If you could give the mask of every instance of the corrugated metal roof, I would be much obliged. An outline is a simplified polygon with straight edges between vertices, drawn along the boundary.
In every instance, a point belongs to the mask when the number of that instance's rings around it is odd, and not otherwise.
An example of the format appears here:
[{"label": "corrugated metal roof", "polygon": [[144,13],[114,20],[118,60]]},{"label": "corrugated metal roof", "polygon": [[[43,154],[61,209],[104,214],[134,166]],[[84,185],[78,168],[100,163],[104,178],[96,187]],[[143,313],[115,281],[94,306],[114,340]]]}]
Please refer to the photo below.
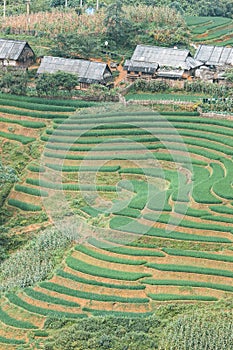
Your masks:
[{"label": "corrugated metal roof", "polygon": [[195,55],[195,59],[199,60],[206,64],[211,65],[233,65],[233,48],[229,47],[223,47],[204,45],[200,45],[197,50]]},{"label": "corrugated metal roof", "polygon": [[158,63],[142,62],[134,60],[126,60],[125,64],[124,65],[124,70],[132,71],[136,72],[153,73],[151,74],[155,73],[159,66],[158,67]]},{"label": "corrugated metal roof", "polygon": [[27,43],[26,41],[22,41],[10,40],[0,39],[0,59],[6,59],[13,60],[17,60],[22,52]]},{"label": "corrugated metal roof", "polygon": [[54,73],[60,71],[66,72],[68,73],[77,74],[80,82],[91,83],[95,83],[104,82],[104,77],[110,77],[111,75],[110,71],[106,76],[105,71],[108,67],[106,63],[96,62],[86,60],[78,59],[71,59],[63,58],[59,57],[45,56],[42,60],[39,68],[37,72],[38,74],[47,73]]},{"label": "corrugated metal roof", "polygon": [[[129,68],[134,67],[150,67],[150,65],[154,67],[160,68],[167,67],[177,70],[177,69],[184,70],[189,70],[196,67],[199,67],[203,63],[192,58],[189,50],[183,50],[175,48],[170,48],[153,46],[141,45],[137,45],[137,46],[131,58]],[[125,65],[127,68],[128,61],[126,61]]]},{"label": "corrugated metal roof", "polygon": [[159,77],[170,78],[182,78],[184,73],[184,70],[174,70],[168,71],[163,70],[159,71],[157,76]]}]

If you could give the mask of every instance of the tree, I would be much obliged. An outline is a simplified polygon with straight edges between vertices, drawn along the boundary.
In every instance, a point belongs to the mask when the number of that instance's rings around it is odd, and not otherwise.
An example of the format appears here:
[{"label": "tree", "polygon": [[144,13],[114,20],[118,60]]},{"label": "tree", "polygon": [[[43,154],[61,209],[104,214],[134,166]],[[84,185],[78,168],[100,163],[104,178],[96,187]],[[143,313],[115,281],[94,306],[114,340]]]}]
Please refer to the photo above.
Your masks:
[{"label": "tree", "polygon": [[107,39],[110,43],[110,48],[111,46],[111,42],[113,42],[118,46],[128,46],[128,42],[133,28],[133,24],[127,19],[125,18],[123,9],[122,8],[122,1],[118,0],[117,1],[113,3],[107,8],[104,23],[106,27],[106,33]]},{"label": "tree", "polygon": [[12,168],[8,166],[4,166],[0,159],[0,188],[6,183],[13,183],[17,181],[18,179],[16,171]]},{"label": "tree", "polygon": [[78,78],[76,75],[59,71],[60,72],[57,72],[52,74],[48,73],[44,73],[40,75],[37,81],[36,85],[36,89],[39,96],[44,96],[42,95],[51,96],[58,96],[60,90],[65,90],[69,92],[69,94],[71,93],[72,89],[74,89],[77,84],[78,86]]},{"label": "tree", "polygon": [[28,75],[25,71],[18,70],[14,71],[8,70],[1,73],[0,86],[1,91],[6,92],[7,92],[18,95],[25,95],[27,91],[27,87],[28,81],[29,80]]}]

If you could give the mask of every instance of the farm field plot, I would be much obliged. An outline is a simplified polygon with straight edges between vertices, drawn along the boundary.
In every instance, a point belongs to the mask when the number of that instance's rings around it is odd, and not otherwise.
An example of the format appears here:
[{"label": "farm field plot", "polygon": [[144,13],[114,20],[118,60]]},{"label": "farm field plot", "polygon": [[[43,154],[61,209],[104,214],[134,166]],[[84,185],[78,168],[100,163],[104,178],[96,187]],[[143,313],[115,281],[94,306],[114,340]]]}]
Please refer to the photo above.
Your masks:
[{"label": "farm field plot", "polygon": [[210,44],[222,46],[231,45],[233,44],[233,20],[229,18],[217,17],[200,17],[188,16],[184,18],[190,30],[192,36],[192,40],[197,43]]},{"label": "farm field plot", "polygon": [[[50,111],[48,117],[46,111],[38,111],[43,117],[27,116],[21,120],[40,123],[34,140],[27,140],[29,145],[39,141],[42,156],[29,162],[22,176],[9,195],[7,206],[18,212],[46,211],[49,219],[57,224],[64,222],[68,225],[75,222],[78,226],[78,238],[52,277],[47,280],[17,291],[7,291],[1,300],[0,323],[0,343],[24,344],[28,338],[21,333],[14,332],[15,338],[4,330],[8,326],[29,332],[37,328],[43,328],[43,322],[49,317],[77,319],[99,314],[140,316],[152,314],[158,304],[176,301],[180,303],[215,302],[233,295],[233,189],[232,185],[233,163],[232,121],[221,119],[208,119],[191,112],[159,114],[146,110],[134,110],[128,109],[103,113],[98,107],[95,113],[82,112],[76,101],[77,114],[72,111]],[[25,127],[18,124],[17,136],[31,137],[23,133]],[[61,108],[72,107],[71,103]],[[55,102],[49,106],[60,106]],[[21,315],[20,309],[28,321]],[[35,106],[40,102],[34,100]]]}]

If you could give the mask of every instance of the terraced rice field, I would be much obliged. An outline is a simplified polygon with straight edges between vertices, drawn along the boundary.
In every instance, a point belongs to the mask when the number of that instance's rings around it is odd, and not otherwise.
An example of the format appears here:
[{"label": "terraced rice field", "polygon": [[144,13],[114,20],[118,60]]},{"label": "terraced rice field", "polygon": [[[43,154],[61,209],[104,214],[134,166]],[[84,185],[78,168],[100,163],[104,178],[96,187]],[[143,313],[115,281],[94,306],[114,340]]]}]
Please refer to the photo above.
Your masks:
[{"label": "terraced rice field", "polygon": [[[34,139],[40,138],[43,155],[40,161],[30,163],[19,183],[15,185],[8,199],[8,205],[24,211],[46,210],[51,220],[68,223],[75,219],[78,224],[77,236],[81,236],[81,241],[75,243],[69,254],[51,279],[20,291],[7,293],[1,300],[0,319],[0,347],[28,343],[28,332],[36,332],[36,328],[42,328],[47,317],[64,317],[75,319],[95,315],[147,315],[153,312],[159,303],[175,301],[181,302],[213,302],[232,295],[233,291],[233,217],[232,158],[233,152],[232,121],[202,118],[196,113],[168,113],[163,115],[148,111],[133,112],[129,110],[117,113],[77,114],[63,106],[64,110],[45,112],[28,110],[27,114],[19,118],[8,106],[8,118],[21,127],[14,133],[15,141],[33,143]],[[7,129],[8,123],[3,121],[6,134],[10,134]],[[24,126],[18,124],[22,121],[33,124]],[[11,99],[16,105],[19,101]],[[10,138],[4,134],[4,139]],[[38,113],[36,117],[31,113]]]},{"label": "terraced rice field", "polygon": [[233,20],[229,18],[217,17],[199,17],[189,16],[185,18],[188,26],[190,30],[192,36],[192,40],[197,43],[210,44],[217,45],[215,46],[220,46],[233,45]]}]

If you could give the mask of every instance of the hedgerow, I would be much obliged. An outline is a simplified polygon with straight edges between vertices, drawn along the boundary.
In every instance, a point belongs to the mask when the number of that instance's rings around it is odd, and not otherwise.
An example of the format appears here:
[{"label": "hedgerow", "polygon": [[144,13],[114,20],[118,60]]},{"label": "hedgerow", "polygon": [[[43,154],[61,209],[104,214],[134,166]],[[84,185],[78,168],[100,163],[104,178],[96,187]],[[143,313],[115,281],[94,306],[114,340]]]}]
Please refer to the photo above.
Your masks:
[{"label": "hedgerow", "polygon": [[100,294],[77,290],[76,290],[63,286],[50,282],[41,282],[40,286],[46,289],[57,292],[61,294],[72,296],[79,298],[94,300],[106,302],[111,302],[132,303],[148,303],[150,299],[146,298],[130,298],[122,297],[114,295],[110,295]]},{"label": "hedgerow", "polygon": [[146,261],[144,260],[132,260],[119,257],[115,256],[111,256],[101,253],[103,252],[98,252],[82,245],[79,245],[75,247],[75,250],[83,253],[87,255],[95,258],[99,260],[102,260],[115,263],[131,265],[142,265],[146,263]]},{"label": "hedgerow", "polygon": [[1,131],[0,132],[0,137],[16,141],[21,142],[23,144],[27,144],[36,140],[35,138],[28,137],[21,135],[16,134],[8,133]]},{"label": "hedgerow", "polygon": [[20,125],[24,127],[31,128],[41,128],[46,127],[46,124],[42,122],[36,122],[24,120],[20,120],[14,119],[5,118],[1,117],[0,120],[2,122],[7,123],[11,123]]},{"label": "hedgerow", "polygon": [[217,301],[218,299],[214,297],[207,296],[193,295],[172,294],[158,294],[148,293],[148,295],[152,300],[161,301],[180,300],[189,300],[208,301]]},{"label": "hedgerow", "polygon": [[163,264],[147,263],[146,266],[147,266],[154,269],[165,271],[180,272],[193,273],[198,274],[213,275],[227,277],[233,277],[233,273],[232,271],[216,269],[200,267],[198,266],[189,266],[181,265]]},{"label": "hedgerow", "polygon": [[102,282],[94,280],[88,280],[84,278],[80,277],[77,276],[70,273],[68,273],[62,270],[58,270],[57,272],[56,270],[56,275],[60,276],[64,278],[72,280],[79,283],[87,284],[95,286],[99,286],[107,288],[119,289],[138,290],[144,290],[145,288],[145,286],[141,285],[133,285],[117,284]]},{"label": "hedgerow", "polygon": [[15,327],[18,328],[30,329],[34,329],[38,328],[29,322],[25,321],[18,320],[10,316],[4,311],[0,307],[0,321],[5,324],[9,326]]},{"label": "hedgerow", "polygon": [[38,314],[45,316],[60,318],[72,318],[77,319],[87,317],[87,315],[79,313],[71,313],[67,312],[55,311],[48,309],[42,308],[28,303],[19,298],[16,294],[12,293],[7,293],[7,297],[11,303],[20,307],[30,312]]},{"label": "hedgerow", "polygon": [[136,281],[141,278],[151,276],[150,274],[144,273],[140,273],[132,272],[117,270],[113,270],[106,268],[101,267],[88,264],[80,260],[76,259],[72,257],[68,257],[66,261],[67,265],[71,268],[78,271],[92,275],[107,278],[121,280]]},{"label": "hedgerow", "polygon": [[170,255],[181,256],[191,257],[198,258],[214,260],[219,261],[229,262],[233,262],[233,256],[229,256],[218,254],[208,253],[200,251],[182,250],[170,248],[163,248],[163,251],[168,254]]},{"label": "hedgerow", "polygon": [[41,292],[39,292],[35,290],[30,288],[26,288],[25,290],[24,288],[24,293],[25,293],[30,297],[37,300],[40,300],[47,303],[51,304],[55,304],[62,305],[70,307],[80,307],[80,304],[56,297],[51,296]]},{"label": "hedgerow", "polygon": [[15,186],[15,190],[19,192],[23,192],[28,194],[31,195],[35,196],[48,197],[48,192],[47,192],[43,190],[30,187],[20,185],[16,184]]},{"label": "hedgerow", "polygon": [[206,288],[220,290],[228,292],[233,292],[233,286],[226,285],[207,282],[201,282],[189,280],[163,280],[149,279],[145,279],[144,278],[143,283],[152,285],[171,286],[185,286],[189,287]]},{"label": "hedgerow", "polygon": [[43,209],[40,206],[29,203],[23,202],[22,201],[10,198],[9,200],[8,198],[8,204],[12,206],[16,207],[24,211],[40,211]]}]

